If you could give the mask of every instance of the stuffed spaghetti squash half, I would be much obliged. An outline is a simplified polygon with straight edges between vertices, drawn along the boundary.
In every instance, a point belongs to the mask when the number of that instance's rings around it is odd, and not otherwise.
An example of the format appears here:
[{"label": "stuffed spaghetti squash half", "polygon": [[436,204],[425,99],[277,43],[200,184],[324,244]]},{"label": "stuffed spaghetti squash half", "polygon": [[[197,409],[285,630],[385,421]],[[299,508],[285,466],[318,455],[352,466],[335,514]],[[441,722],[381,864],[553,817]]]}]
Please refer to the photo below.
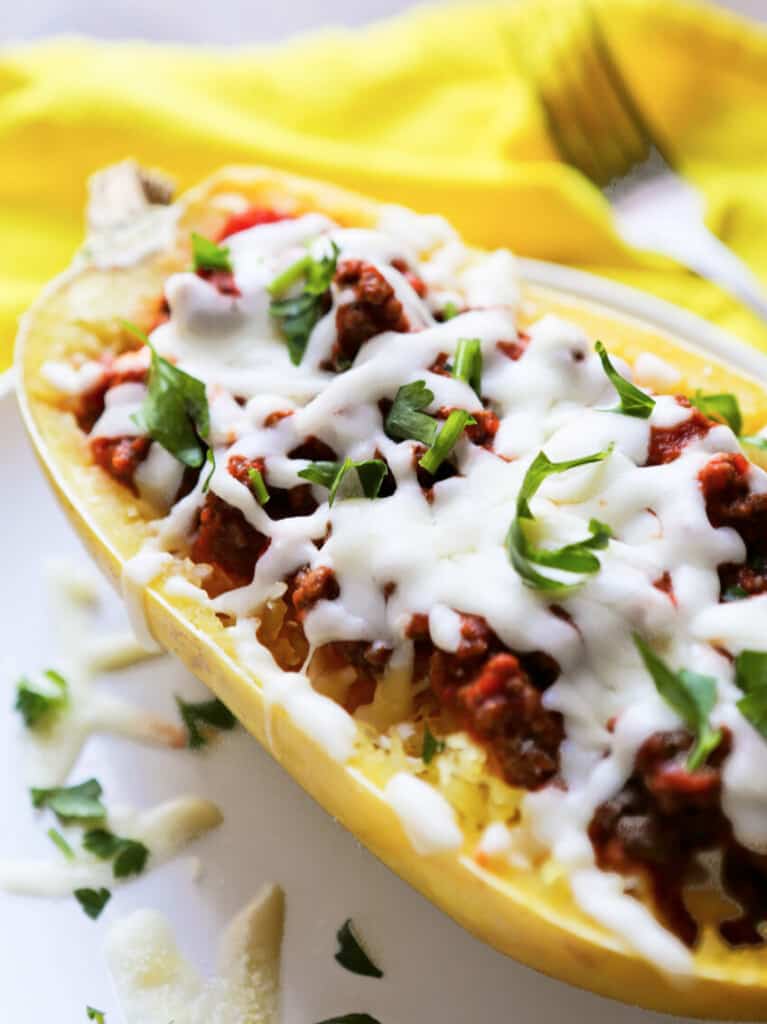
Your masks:
[{"label": "stuffed spaghetti squash half", "polygon": [[179,655],[309,792],[385,862],[473,933],[522,962],[571,983],[664,1012],[767,1020],[767,476],[758,466],[767,418],[763,386],[671,337],[560,293],[520,285],[511,254],[470,250],[442,219],[373,203],[338,189],[264,169],[227,169],[173,204],[159,181],[123,164],[93,182],[89,239],[73,268],[50,287],[24,320],[18,347],[21,401],[31,435],[56,492],[97,561],[122,588],[140,633]]}]

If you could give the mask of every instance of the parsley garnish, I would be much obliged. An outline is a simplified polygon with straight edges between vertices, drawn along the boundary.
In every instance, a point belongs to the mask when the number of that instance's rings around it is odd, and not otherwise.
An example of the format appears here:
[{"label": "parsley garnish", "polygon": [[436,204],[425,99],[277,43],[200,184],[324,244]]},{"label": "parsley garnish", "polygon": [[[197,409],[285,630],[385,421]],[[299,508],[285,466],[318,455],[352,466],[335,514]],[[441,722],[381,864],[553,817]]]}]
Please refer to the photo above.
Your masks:
[{"label": "parsley garnish", "polygon": [[387,472],[387,466],[381,459],[354,461],[347,457],[343,463],[328,461],[313,462],[303,470],[299,471],[298,476],[311,482],[329,489],[328,502],[332,506],[337,497],[343,499],[362,497],[373,499],[377,497]]},{"label": "parsley garnish", "polygon": [[452,410],[431,447],[419,460],[419,465],[432,475],[436,473],[440,465],[449,455],[466,427],[477,422],[466,410]]},{"label": "parsley garnish", "polygon": [[195,232],[191,234],[194,271],[222,271],[232,273],[233,269],[230,257],[230,249],[219,245]]},{"label": "parsley garnish", "polygon": [[483,363],[480,338],[464,339],[459,340],[456,350],[452,372],[453,377],[464,381],[470,385],[478,396],[480,396],[482,367]]},{"label": "parsley garnish", "polygon": [[459,315],[460,311],[456,303],[452,301],[448,301],[443,308],[442,315],[443,322],[450,320]]},{"label": "parsley garnish", "polygon": [[94,1021],[98,1024],[106,1024],[106,1018],[104,1012],[91,1007],[87,1005],[86,1010],[88,1020]]},{"label": "parsley garnish", "polygon": [[182,719],[187,730],[188,738],[188,746],[193,749],[198,749],[206,745],[207,741],[206,737],[200,726],[207,726],[217,729],[227,731],[233,729],[236,724],[236,718],[222,702],[216,698],[210,700],[198,702],[188,702],[176,695],[176,702]]},{"label": "parsley garnish", "polygon": [[445,750],[446,744],[444,740],[438,739],[433,735],[427,723],[424,730],[422,750],[422,760],[427,766],[431,763],[435,756],[441,753]]},{"label": "parsley garnish", "polygon": [[600,562],[593,552],[607,547],[611,534],[610,527],[593,518],[589,523],[590,535],[583,540],[555,549],[537,548],[528,538],[525,523],[535,520],[528,503],[548,476],[562,473],[574,468],[603,461],[613,452],[611,446],[599,453],[572,460],[553,463],[542,451],[537,455],[527,471],[518,495],[516,513],[506,537],[507,550],[513,566],[527,586],[561,596],[566,595],[584,582],[566,583],[539,573],[534,566],[545,566],[574,573],[592,574],[600,570]]},{"label": "parsley garnish", "polygon": [[696,737],[696,742],[687,759],[687,769],[694,771],[702,765],[710,754],[719,744],[722,738],[722,731],[712,729],[709,722],[709,716],[716,702],[716,678],[683,669],[675,671],[669,668],[639,635],[635,633],[633,639],[648,672],[652,677],[659,694],[680,716]]},{"label": "parsley garnish", "polygon": [[427,388],[424,381],[418,380],[400,387],[385,420],[385,433],[394,440],[405,440],[414,439],[430,446],[434,443],[438,432],[438,420],[422,411],[434,401],[434,393]]},{"label": "parsley garnish", "polygon": [[696,390],[695,395],[690,399],[691,403],[709,418],[726,423],[736,435],[740,434],[743,425],[741,413],[737,397],[732,393],[705,394],[700,390]]},{"label": "parsley garnish", "polygon": [[382,1024],[377,1019],[366,1013],[353,1013],[330,1018],[317,1023],[319,1024]]},{"label": "parsley garnish", "polygon": [[26,677],[19,679],[14,707],[22,716],[27,728],[33,729],[49,725],[54,716],[66,708],[68,704],[68,683],[57,671],[50,669],[43,673],[43,680],[34,683]]},{"label": "parsley garnish", "polygon": [[751,436],[747,435],[740,438],[741,441],[760,450],[767,451],[767,437],[761,436]]},{"label": "parsley garnish", "polygon": [[209,410],[205,386],[203,382],[179,369],[158,354],[147,335],[134,325],[124,320],[123,326],[150,347],[151,362],[148,380],[148,391],[141,408],[132,418],[138,427],[185,465],[194,468],[201,467],[207,458],[211,462],[213,457],[207,454],[207,440],[210,428]]},{"label": "parsley garnish", "polygon": [[48,806],[61,820],[87,820],[104,818],[106,810],[100,799],[103,791],[101,785],[94,777],[80,784],[69,787],[39,788],[32,788],[30,792],[33,806],[39,809]]},{"label": "parsley garnish", "polygon": [[250,488],[260,505],[265,505],[270,499],[270,495],[267,488],[261,471],[254,467],[248,468],[248,477]]},{"label": "parsley garnish", "polygon": [[111,897],[111,892],[107,889],[103,887],[97,890],[90,888],[80,888],[75,890],[73,894],[80,904],[84,912],[91,918],[95,920],[99,917]]},{"label": "parsley garnish", "polygon": [[601,341],[597,341],[595,347],[596,351],[600,358],[604,371],[621,399],[619,405],[614,411],[629,416],[645,419],[650,417],[655,406],[655,400],[620,375],[613,365],[605,348]]},{"label": "parsley garnish", "polygon": [[351,972],[360,975],[376,978],[383,978],[383,973],[370,959],[361,946],[351,927],[351,919],[347,919],[337,933],[337,940],[339,944],[339,948],[335,955],[336,962]]},{"label": "parsley garnish", "polygon": [[297,296],[281,299],[273,298],[270,304],[270,313],[278,322],[287,342],[290,359],[294,365],[300,364],[313,328],[323,315],[326,294],[330,288],[340,250],[333,241],[331,255],[326,255],[317,260],[308,253],[289,267],[274,279],[268,287],[269,293],[273,296],[279,295],[303,278],[303,290]]},{"label": "parsley garnish", "polygon": [[424,381],[415,381],[399,388],[385,422],[385,433],[394,440],[417,440],[431,447],[419,461],[419,465],[433,475],[449,454],[466,427],[476,422],[470,414],[463,410],[453,410],[440,429],[438,420],[422,411],[434,400],[434,393],[427,388]]},{"label": "parsley garnish", "polygon": [[149,855],[149,850],[144,844],[136,840],[118,837],[106,829],[94,829],[87,831],[83,839],[84,848],[102,860],[112,860],[114,878],[122,878],[141,873],[144,869]]},{"label": "parsley garnish", "polygon": [[65,838],[57,829],[52,827],[47,832],[48,837],[57,847],[67,860],[73,860],[75,856],[74,851]]},{"label": "parsley garnish", "polygon": [[738,655],[735,662],[736,684],[745,695],[738,702],[737,706],[743,716],[767,739],[767,652],[745,650]]}]

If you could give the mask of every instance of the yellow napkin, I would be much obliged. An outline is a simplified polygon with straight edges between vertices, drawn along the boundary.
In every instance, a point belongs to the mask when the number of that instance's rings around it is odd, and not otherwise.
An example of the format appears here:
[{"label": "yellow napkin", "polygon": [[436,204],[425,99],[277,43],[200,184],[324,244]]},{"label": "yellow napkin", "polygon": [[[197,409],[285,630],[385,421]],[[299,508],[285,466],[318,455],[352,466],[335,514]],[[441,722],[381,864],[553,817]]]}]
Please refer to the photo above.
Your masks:
[{"label": "yellow napkin", "polygon": [[[636,285],[687,306],[767,350],[767,328],[726,295],[665,260],[633,252],[617,239],[602,194],[573,170],[558,162],[535,91],[523,68],[532,0],[512,3],[430,7],[363,31],[325,31],[278,47],[222,50],[61,40],[0,51],[0,370],[8,363],[17,317],[46,280],[67,264],[81,238],[86,176],[99,167],[129,156],[167,171],[184,187],[227,161],[265,162],[325,178],[426,211],[441,211],[474,243],[509,247],[521,254],[574,264]],[[684,170],[707,195],[710,225],[767,280],[767,32],[703,5],[656,0],[596,0],[610,45],[639,103],[673,144]]]}]

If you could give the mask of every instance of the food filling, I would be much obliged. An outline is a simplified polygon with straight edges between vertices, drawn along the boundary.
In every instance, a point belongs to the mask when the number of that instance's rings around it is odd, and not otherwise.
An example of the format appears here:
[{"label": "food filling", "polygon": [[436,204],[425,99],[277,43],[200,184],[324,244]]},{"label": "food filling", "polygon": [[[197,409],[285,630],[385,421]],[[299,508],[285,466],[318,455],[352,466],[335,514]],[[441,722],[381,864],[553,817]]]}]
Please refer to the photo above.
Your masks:
[{"label": "food filling", "polygon": [[[68,401],[89,441],[93,463],[156,509],[157,546],[207,568],[204,587],[224,625],[261,641],[297,692],[303,676],[385,753],[398,744],[401,769],[440,785],[459,738],[498,787],[524,792],[511,812],[485,818],[482,827],[509,826],[511,838],[488,857],[549,859],[563,867],[583,908],[619,931],[631,906],[629,942],[665,964],[680,964],[708,925],[734,946],[763,944],[767,907],[767,474],[747,459],[725,396],[655,394],[632,383],[630,368],[612,352],[611,338],[588,339],[579,327],[549,314],[522,329],[514,261],[504,250],[483,256],[466,249],[443,220],[385,207],[376,228],[343,228],[319,213],[292,214],[242,205],[211,239],[193,235],[190,267],[170,276],[151,319],[126,327],[126,349],[77,374],[86,384]],[[719,910],[704,920],[689,899],[689,888],[706,877],[720,893]],[[596,868],[611,876],[597,912],[593,879]],[[445,832],[468,812],[453,798]],[[411,807],[418,790],[397,785],[398,799]],[[417,825],[440,827],[443,804]]]}]

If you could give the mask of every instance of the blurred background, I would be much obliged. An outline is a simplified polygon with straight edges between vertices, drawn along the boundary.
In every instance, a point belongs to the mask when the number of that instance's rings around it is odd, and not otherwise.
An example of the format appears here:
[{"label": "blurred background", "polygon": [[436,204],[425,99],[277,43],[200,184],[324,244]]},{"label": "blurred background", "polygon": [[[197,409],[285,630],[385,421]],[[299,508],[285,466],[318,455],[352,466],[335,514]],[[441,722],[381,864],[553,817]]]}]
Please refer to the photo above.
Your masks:
[{"label": "blurred background", "polygon": [[[217,0],[203,3],[199,0],[105,0],[33,0],[12,4],[5,0],[0,31],[4,42],[61,33],[85,33],[105,38],[135,38],[193,43],[231,44],[277,40],[294,33],[320,26],[339,25],[354,26],[391,15],[416,5],[410,0],[303,0],[283,0],[278,4],[246,0]],[[719,5],[767,21],[767,0],[718,0]]]}]

